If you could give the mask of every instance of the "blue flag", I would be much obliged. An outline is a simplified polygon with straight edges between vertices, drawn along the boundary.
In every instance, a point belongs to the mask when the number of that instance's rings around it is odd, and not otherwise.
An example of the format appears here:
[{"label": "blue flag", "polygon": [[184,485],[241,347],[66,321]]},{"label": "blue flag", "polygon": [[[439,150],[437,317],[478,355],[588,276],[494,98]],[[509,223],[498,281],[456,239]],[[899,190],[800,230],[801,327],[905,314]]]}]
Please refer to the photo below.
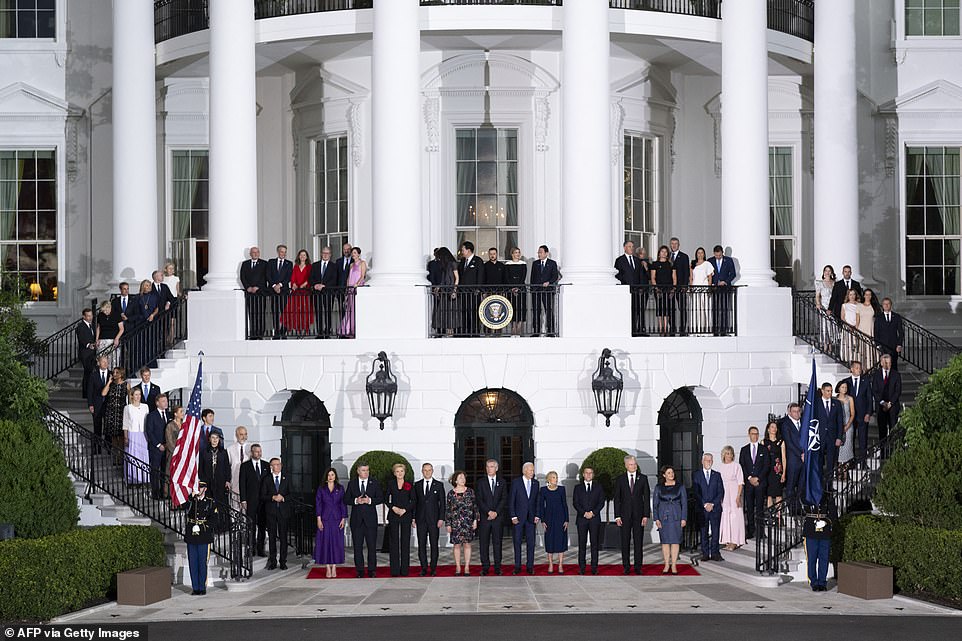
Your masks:
[{"label": "blue flag", "polygon": [[805,457],[804,464],[805,485],[803,499],[805,503],[818,505],[821,501],[823,492],[821,471],[822,453],[819,435],[819,422],[814,416],[814,408],[815,394],[818,389],[816,375],[816,365],[813,357],[812,364],[812,373],[802,415],[800,434],[800,448]]}]

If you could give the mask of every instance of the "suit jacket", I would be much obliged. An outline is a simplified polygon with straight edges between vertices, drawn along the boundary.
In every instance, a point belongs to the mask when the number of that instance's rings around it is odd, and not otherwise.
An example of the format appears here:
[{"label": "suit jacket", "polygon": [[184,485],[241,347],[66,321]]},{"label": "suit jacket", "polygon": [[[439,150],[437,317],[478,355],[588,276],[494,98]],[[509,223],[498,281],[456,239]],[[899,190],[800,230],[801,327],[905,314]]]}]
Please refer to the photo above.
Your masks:
[{"label": "suit jacket", "polygon": [[359,479],[355,477],[348,482],[344,497],[344,504],[351,507],[350,522],[351,528],[361,527],[376,528],[377,524],[377,505],[383,502],[383,493],[377,480],[372,477],[368,477],[365,495],[372,499],[371,504],[355,504],[355,500],[361,496]]},{"label": "suit jacket", "polygon": [[756,477],[759,482],[759,487],[766,487],[769,473],[773,460],[771,462],[767,449],[760,440],[756,445],[756,456],[754,462],[752,461],[751,450],[751,443],[746,444],[741,448],[739,456],[739,461],[745,480],[746,488],[748,485],[748,478],[752,476]]},{"label": "suit jacket", "polygon": [[168,303],[172,305],[176,302],[177,298],[171,291],[167,284],[151,282],[152,290],[158,301],[158,308],[163,311]]},{"label": "suit jacket", "polygon": [[128,306],[128,322],[127,326],[135,326],[147,322],[152,314],[160,308],[160,298],[152,291],[132,297],[136,311],[136,318],[130,316],[130,306]]},{"label": "suit jacket", "polygon": [[904,337],[904,330],[901,316],[895,312],[891,312],[891,321],[886,321],[884,311],[875,315],[874,328],[874,338],[877,344],[889,351],[894,351],[896,347],[903,345]]},{"label": "suit jacket", "polygon": [[[140,317],[137,307],[135,295],[128,295],[126,312],[122,305],[122,296],[116,295],[111,298],[112,307],[111,308],[111,316],[114,321],[127,323],[124,327],[128,329],[139,323]],[[126,314],[127,320],[125,322],[122,316]]]},{"label": "suit jacket", "polygon": [[[387,519],[390,521],[406,521],[410,522],[416,515],[416,502],[413,485],[410,485],[410,490],[398,489],[396,479],[392,479],[387,482],[387,486],[384,493],[384,503],[387,508]],[[406,510],[404,514],[399,516],[390,509],[396,507]]]},{"label": "suit jacket", "polygon": [[870,415],[874,414],[875,410],[873,387],[873,378],[863,374],[859,381],[858,394],[855,393],[855,389],[853,377],[851,376],[843,380],[848,384],[849,393],[853,398],[855,406],[856,418],[860,422],[865,415]]},{"label": "suit jacket", "polygon": [[857,294],[860,301],[862,296],[862,289],[859,283],[853,279],[849,279],[850,286],[847,286],[844,279],[840,279],[834,284],[829,303],[829,309],[835,317],[840,317],[842,306],[845,302],[848,290],[853,289]]},{"label": "suit jacket", "polygon": [[840,438],[844,424],[842,408],[840,402],[834,398],[830,399],[830,410],[826,411],[824,399],[818,398],[814,401],[813,412],[813,417],[819,421],[819,436],[822,443],[829,443],[829,447],[834,447],[836,438]]},{"label": "suit jacket", "polygon": [[642,268],[641,261],[635,257],[632,257],[633,267],[631,262],[629,262],[627,255],[622,254],[614,261],[614,267],[616,270],[616,279],[623,285],[637,285],[642,284],[641,278]]},{"label": "suit jacket", "polygon": [[586,490],[584,481],[578,483],[573,489],[573,496],[572,503],[576,513],[576,522],[589,522],[584,517],[584,513],[589,511],[595,514],[594,518],[600,520],[601,513],[605,505],[605,500],[604,491],[601,485],[597,480],[593,480],[591,484],[591,493]]},{"label": "suit jacket", "polygon": [[541,285],[546,282],[550,285],[556,284],[560,278],[560,273],[556,261],[548,257],[543,268],[540,260],[536,260],[532,263],[531,270],[530,285]]},{"label": "suit jacket", "polygon": [[242,263],[240,269],[240,280],[245,290],[251,287],[258,287],[262,294],[267,287],[267,260],[259,259],[252,265],[252,260],[247,260]]},{"label": "suit jacket", "polygon": [[75,333],[77,341],[78,357],[83,358],[86,356],[91,356],[95,351],[95,347],[87,347],[95,343],[95,332],[92,322],[90,327],[83,321],[76,328]]},{"label": "suit jacket", "polygon": [[727,285],[732,285],[736,277],[736,273],[733,259],[724,255],[720,265],[716,258],[713,256],[707,260],[709,261],[715,269],[715,274],[713,280],[714,285],[724,281]]},{"label": "suit jacket", "polygon": [[722,504],[725,493],[723,481],[719,472],[712,470],[710,474],[710,480],[706,481],[703,468],[692,472],[692,476],[693,480],[692,485],[693,492],[698,504],[699,510],[704,514],[708,514],[704,509],[704,504],[709,503],[713,504],[712,514],[720,517]]},{"label": "suit jacket", "polygon": [[148,387],[148,392],[145,396],[143,393],[143,382],[142,380],[137,383],[131,385],[131,390],[135,389],[140,389],[142,392],[142,401],[147,405],[149,410],[152,411],[156,409],[157,396],[161,393],[160,387],[156,384],[150,383]]},{"label": "suit jacket", "polygon": [[790,463],[793,465],[801,463],[801,458],[802,450],[800,442],[800,428],[796,428],[794,423],[790,416],[785,415],[781,420],[779,425],[780,433],[786,445],[786,456],[787,460],[786,464]]},{"label": "suit jacket", "polygon": [[[165,429],[170,418],[172,418],[172,413],[168,410],[168,420],[165,421],[159,410],[155,409],[149,412],[145,420],[144,430],[149,450],[153,452],[159,452],[158,445],[164,445],[166,448],[166,440]],[[171,453],[163,452],[167,454],[173,454]]]},{"label": "suit jacket", "polygon": [[677,286],[689,286],[691,279],[691,261],[689,257],[686,253],[679,251],[676,256],[673,262],[677,277]]},{"label": "suit jacket", "polygon": [[510,490],[510,496],[508,504],[509,508],[509,517],[512,519],[517,518],[520,523],[533,523],[538,511],[538,504],[539,484],[537,480],[533,478],[530,481],[530,493],[526,495],[524,476],[513,479]]},{"label": "suit jacket", "polygon": [[508,490],[507,485],[500,476],[495,477],[495,491],[492,493],[488,476],[484,474],[477,482],[475,490],[476,500],[481,517],[481,521],[487,520],[487,512],[493,511],[498,513],[499,518],[503,516],[506,510]]},{"label": "suit jacket", "polygon": [[290,495],[290,481],[282,469],[280,477],[279,490],[275,490],[273,475],[268,466],[268,472],[263,477],[261,483],[261,499],[265,505],[265,511],[268,517],[283,519],[289,518],[291,511],[290,503],[285,502],[276,502],[272,499],[277,493],[286,498]]},{"label": "suit jacket", "polygon": [[484,280],[485,284],[494,285],[505,284],[504,271],[504,263],[499,261],[492,262],[490,261],[483,262]]},{"label": "suit jacket", "polygon": [[483,261],[476,254],[469,260],[462,259],[459,263],[458,267],[459,279],[459,284],[464,286],[485,284],[484,276],[485,277]]},{"label": "suit jacket", "polygon": [[351,266],[354,262],[352,258],[348,258],[346,265],[343,254],[336,261],[338,278],[337,283],[337,287],[346,287],[348,280]]},{"label": "suit jacket", "polygon": [[878,369],[875,374],[873,384],[873,396],[877,407],[883,402],[891,402],[894,408],[900,408],[900,397],[902,389],[901,374],[896,370],[889,370],[887,381],[883,376],[883,370]]},{"label": "suit jacket", "polygon": [[279,284],[281,285],[281,293],[289,292],[290,284],[293,272],[293,262],[287,259],[283,259],[278,265],[278,260],[276,257],[268,261],[267,268],[267,282],[270,287]]},{"label": "suit jacket", "polygon": [[614,514],[616,519],[620,518],[624,521],[640,521],[641,518],[650,517],[650,490],[647,476],[639,471],[635,473],[634,493],[631,490],[627,472],[618,476],[615,480],[614,495]]},{"label": "suit jacket", "polygon": [[314,285],[321,284],[326,288],[338,286],[338,271],[336,261],[328,261],[326,269],[322,272],[323,261],[320,260],[313,263],[311,269],[309,277],[309,283],[312,289]]},{"label": "suit jacket", "polygon": [[[230,462],[227,453],[222,447],[218,447],[216,454],[217,461],[216,472],[212,464],[212,459],[214,455],[213,451],[208,449],[205,453],[200,456],[199,475],[200,480],[207,481],[209,488],[212,497],[219,495],[219,492],[223,490],[225,484],[230,482],[231,478]],[[213,490],[216,486],[218,494],[215,494]]]},{"label": "suit jacket", "polygon": [[[99,368],[92,370],[88,383],[86,393],[87,404],[94,407],[94,414],[99,416],[103,411],[105,402],[105,398],[102,394],[102,390],[105,385],[102,381]],[[106,378],[108,383],[111,378],[111,370],[108,368]]]},{"label": "suit jacket", "polygon": [[266,476],[271,476],[270,465],[262,459],[259,461],[260,465],[260,476],[255,470],[254,463],[252,458],[241,465],[238,491],[240,496],[240,500],[248,502],[248,510],[257,509],[258,505],[262,502],[261,493],[262,480]]},{"label": "suit jacket", "polygon": [[419,526],[437,526],[437,522],[444,519],[446,506],[446,496],[443,482],[432,478],[430,492],[425,496],[425,483],[423,478],[414,484],[415,520]]}]

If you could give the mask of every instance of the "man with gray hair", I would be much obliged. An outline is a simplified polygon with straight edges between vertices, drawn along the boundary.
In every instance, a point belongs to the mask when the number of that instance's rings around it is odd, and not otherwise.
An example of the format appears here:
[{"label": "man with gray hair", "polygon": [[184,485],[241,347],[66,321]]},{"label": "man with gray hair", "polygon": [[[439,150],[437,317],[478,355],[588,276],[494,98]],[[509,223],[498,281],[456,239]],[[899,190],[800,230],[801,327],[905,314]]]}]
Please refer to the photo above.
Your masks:
[{"label": "man with gray hair", "polygon": [[644,529],[650,516],[650,491],[647,476],[640,472],[635,456],[624,457],[626,472],[615,479],[614,500],[614,512],[621,534],[622,561],[625,576],[630,574],[631,549],[633,541],[634,553],[634,570],[636,575],[642,574]]},{"label": "man with gray hair", "polygon": [[701,543],[703,560],[724,561],[719,552],[719,540],[721,520],[722,504],[725,492],[723,481],[720,474],[712,469],[713,457],[712,453],[704,452],[702,459],[703,469],[693,472],[693,492],[701,514]]},{"label": "man with gray hair", "polygon": [[494,570],[495,575],[501,575],[502,551],[502,530],[503,518],[507,503],[507,487],[498,474],[499,462],[493,459],[488,459],[485,464],[486,474],[477,481],[475,492],[478,509],[480,516],[479,527],[481,571],[482,576],[487,575],[491,566],[489,553],[493,544]]},{"label": "man with gray hair", "polygon": [[526,541],[526,570],[529,575],[534,574],[534,563],[535,527],[540,521],[537,515],[538,505],[539,483],[534,478],[535,467],[533,463],[527,462],[522,465],[522,477],[516,479],[512,482],[509,509],[511,521],[513,525],[514,565],[513,575],[521,574],[521,548],[522,536]]}]

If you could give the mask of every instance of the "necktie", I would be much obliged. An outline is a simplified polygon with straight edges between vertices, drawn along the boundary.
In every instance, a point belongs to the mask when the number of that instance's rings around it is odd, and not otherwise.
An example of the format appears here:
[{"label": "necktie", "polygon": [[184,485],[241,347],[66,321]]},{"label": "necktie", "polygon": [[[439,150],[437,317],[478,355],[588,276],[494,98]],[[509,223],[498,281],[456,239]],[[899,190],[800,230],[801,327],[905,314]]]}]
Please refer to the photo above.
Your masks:
[{"label": "necktie", "polygon": [[279,476],[274,476],[275,493],[279,493]]},{"label": "necktie", "polygon": [[326,261],[322,262],[321,276],[323,277],[326,271]]},{"label": "necktie", "polygon": [[142,387],[143,387],[143,400],[146,401],[149,394],[149,385],[145,383]]},{"label": "necktie", "polygon": [[168,422],[167,414],[166,410],[161,410],[162,419],[166,425],[167,420]]},{"label": "necktie", "polygon": [[757,450],[757,446],[756,444],[752,444],[752,462],[755,463],[756,461]]},{"label": "necktie", "polygon": [[884,370],[883,373],[883,385],[886,384],[887,384],[888,377],[889,375],[888,370]]},{"label": "necktie", "polygon": [[710,470],[706,470],[705,473],[706,484],[709,483],[710,483]]},{"label": "necktie", "polygon": [[525,482],[526,494],[530,499],[530,481],[526,479]]},{"label": "necktie", "polygon": [[258,477],[259,478],[261,474],[261,469],[259,463],[259,461],[255,461],[254,468],[256,473]]},{"label": "necktie", "polygon": [[546,266],[546,261],[542,261],[542,268],[543,270]]},{"label": "necktie", "polygon": [[122,311],[125,312],[127,307],[127,299],[126,297],[122,297]]},{"label": "necktie", "polygon": [[846,290],[851,289],[850,281],[848,280],[845,281],[846,289],[848,289]]},{"label": "necktie", "polygon": [[859,379],[857,376],[854,380],[854,386],[853,384],[854,390],[854,396],[858,397],[858,393]]},{"label": "necktie", "polygon": [[106,385],[107,378],[106,375],[106,371],[102,369],[101,373],[102,385]]},{"label": "necktie", "polygon": [[425,484],[425,494],[429,493],[430,491],[430,480],[427,480]]},{"label": "necktie", "polygon": [[635,484],[634,475],[632,474],[633,475],[629,475],[629,488],[631,493],[633,493],[634,486]]},{"label": "necktie", "polygon": [[633,271],[634,270],[634,266],[633,259],[630,255],[628,258],[630,267]]},{"label": "necktie", "polygon": [[362,479],[360,486],[360,490],[362,495],[366,495],[366,481]]},{"label": "necktie", "polygon": [[251,267],[252,269],[255,268],[257,262],[252,260],[251,263]]},{"label": "necktie", "polygon": [[495,490],[495,480],[493,477],[489,477],[489,479],[492,495],[494,494]]},{"label": "necktie", "polygon": [[589,481],[586,485],[586,489],[589,494],[591,491],[591,482]]},{"label": "necktie", "polygon": [[891,320],[890,315],[891,314],[887,312],[886,315],[886,322],[890,322]]},{"label": "necktie", "polygon": [[825,406],[826,414],[830,413],[830,401],[828,400],[825,401]]},{"label": "necktie", "polygon": [[677,258],[677,252],[673,252],[672,255],[672,262],[675,262]]}]

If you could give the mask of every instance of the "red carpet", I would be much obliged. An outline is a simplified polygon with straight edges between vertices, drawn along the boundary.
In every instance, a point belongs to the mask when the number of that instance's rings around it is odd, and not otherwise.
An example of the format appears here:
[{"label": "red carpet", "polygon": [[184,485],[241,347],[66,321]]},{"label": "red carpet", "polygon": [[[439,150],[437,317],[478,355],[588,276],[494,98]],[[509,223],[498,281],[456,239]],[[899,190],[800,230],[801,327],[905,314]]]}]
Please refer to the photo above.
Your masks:
[{"label": "red carpet", "polygon": [[[623,576],[623,567],[619,564],[598,565],[598,576]],[[642,570],[642,576],[662,576],[663,564],[644,564]],[[700,576],[699,572],[689,564],[678,564],[678,576]],[[357,578],[355,570],[348,566],[339,566],[337,579],[344,579]],[[437,569],[437,577],[454,577],[455,565],[440,565]],[[322,567],[312,567],[307,575],[306,579],[325,579],[326,570]],[[565,576],[578,576],[578,569],[576,564],[565,564]],[[547,570],[547,564],[536,564],[535,569],[535,576],[549,576]],[[377,570],[377,578],[390,578],[390,568],[380,566]],[[410,578],[419,576],[420,568],[412,565],[409,576],[395,578]],[[502,567],[503,576],[512,576],[513,566],[509,565]],[[471,566],[471,574],[476,577],[480,576],[480,566]],[[586,576],[590,576],[590,566],[586,571]],[[522,573],[518,578],[529,575]],[[556,574],[550,576],[560,576]]]}]

